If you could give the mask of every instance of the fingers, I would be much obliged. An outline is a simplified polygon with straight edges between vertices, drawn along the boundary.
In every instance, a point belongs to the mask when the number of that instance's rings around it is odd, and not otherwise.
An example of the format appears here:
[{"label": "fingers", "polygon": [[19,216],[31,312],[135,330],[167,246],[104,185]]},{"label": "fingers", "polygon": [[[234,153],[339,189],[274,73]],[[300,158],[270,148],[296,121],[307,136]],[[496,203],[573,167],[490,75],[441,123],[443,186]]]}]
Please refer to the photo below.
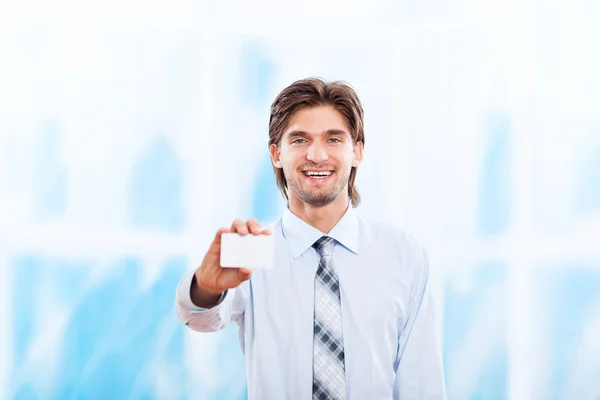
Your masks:
[{"label": "fingers", "polygon": [[222,233],[229,233],[233,231],[229,228],[222,228],[218,230],[213,241],[213,245],[220,245],[221,243],[221,237]]},{"label": "fingers", "polygon": [[233,232],[235,232],[241,235],[245,235],[249,233],[248,227],[246,223],[241,219],[236,219],[232,224],[231,228]]},{"label": "fingers", "polygon": [[231,227],[232,232],[235,232],[241,235],[254,234],[254,235],[267,234],[267,235],[271,233],[268,229],[263,229],[260,224],[256,219],[251,218],[246,223],[241,219],[236,219],[233,223]]},{"label": "fingers", "polygon": [[249,219],[247,223],[247,225],[251,233],[252,233],[255,235],[257,235],[261,233],[263,229],[261,227],[259,223],[256,219]]}]

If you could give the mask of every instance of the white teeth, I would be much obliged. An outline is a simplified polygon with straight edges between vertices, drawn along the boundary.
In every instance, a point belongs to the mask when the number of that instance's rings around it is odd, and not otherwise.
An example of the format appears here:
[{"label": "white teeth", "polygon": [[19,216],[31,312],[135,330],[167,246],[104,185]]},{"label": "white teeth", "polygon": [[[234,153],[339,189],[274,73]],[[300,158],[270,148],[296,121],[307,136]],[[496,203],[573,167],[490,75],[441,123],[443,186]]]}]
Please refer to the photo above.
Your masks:
[{"label": "white teeth", "polygon": [[324,177],[329,176],[333,173],[331,172],[316,172],[306,171],[305,174],[311,177]]}]

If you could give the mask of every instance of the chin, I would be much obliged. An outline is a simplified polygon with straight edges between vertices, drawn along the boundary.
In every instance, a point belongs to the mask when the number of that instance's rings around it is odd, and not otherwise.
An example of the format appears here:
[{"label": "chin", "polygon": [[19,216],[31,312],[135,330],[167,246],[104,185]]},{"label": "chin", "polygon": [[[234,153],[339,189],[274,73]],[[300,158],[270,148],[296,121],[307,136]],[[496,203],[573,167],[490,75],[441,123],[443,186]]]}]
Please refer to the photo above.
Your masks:
[{"label": "chin", "polygon": [[335,199],[325,198],[327,199],[316,199],[312,198],[314,199],[309,199],[303,200],[303,202],[313,207],[319,208],[320,207],[324,207],[332,203]]},{"label": "chin", "polygon": [[289,191],[294,193],[294,196],[304,203],[313,207],[323,207],[328,205],[335,201],[340,195],[344,188],[337,185],[338,182],[331,182],[331,185],[327,185],[321,188],[307,187],[301,179],[288,187]]},{"label": "chin", "polygon": [[310,205],[314,207],[320,207],[327,206],[338,198],[339,193],[335,193],[331,191],[326,193],[322,192],[313,192],[305,191],[302,193],[297,193],[298,198],[305,203]]}]

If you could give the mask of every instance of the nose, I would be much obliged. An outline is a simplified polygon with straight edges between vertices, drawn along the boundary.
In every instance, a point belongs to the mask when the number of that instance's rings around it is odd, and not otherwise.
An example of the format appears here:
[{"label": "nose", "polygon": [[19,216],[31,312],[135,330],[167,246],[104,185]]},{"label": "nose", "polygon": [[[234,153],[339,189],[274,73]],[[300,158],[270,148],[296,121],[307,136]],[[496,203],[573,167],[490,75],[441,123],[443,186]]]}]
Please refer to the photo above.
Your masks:
[{"label": "nose", "polygon": [[307,159],[317,164],[322,162],[328,160],[328,154],[326,148],[318,141],[313,141],[313,143],[308,147],[307,152]]}]

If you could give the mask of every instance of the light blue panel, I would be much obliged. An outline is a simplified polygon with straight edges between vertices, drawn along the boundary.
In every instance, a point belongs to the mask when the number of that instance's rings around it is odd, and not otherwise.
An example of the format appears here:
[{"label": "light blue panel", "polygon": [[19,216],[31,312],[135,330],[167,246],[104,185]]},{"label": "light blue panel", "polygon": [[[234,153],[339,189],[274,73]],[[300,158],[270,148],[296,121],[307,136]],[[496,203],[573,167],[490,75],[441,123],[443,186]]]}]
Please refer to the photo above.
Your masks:
[{"label": "light blue panel", "polygon": [[[579,183],[579,190],[575,200],[578,211],[585,214],[592,212],[600,212],[600,141],[590,146],[594,149],[588,159],[583,160]],[[596,133],[596,137],[600,137],[600,130]]]},{"label": "light blue panel", "polygon": [[[444,361],[447,379],[453,380],[447,382],[449,399],[464,400],[505,399],[507,392],[507,356],[505,299],[506,269],[502,263],[489,262],[478,266],[472,271],[464,272],[465,276],[457,279],[467,283],[448,283],[445,290],[444,317]],[[464,387],[464,382],[473,382],[466,393],[458,389]],[[464,364],[471,368],[463,368]]]},{"label": "light blue panel", "polygon": [[[146,140],[140,159],[135,160],[132,171],[123,171],[129,174],[128,198],[122,199],[128,210],[128,222],[136,228],[164,232],[179,232],[186,227],[187,212],[183,192],[186,176],[181,160],[170,140],[185,130],[186,121],[199,112],[195,107],[202,90],[200,70],[202,66],[201,51],[202,43],[191,36],[151,35],[118,38],[111,46],[119,51],[118,56],[111,61],[115,63],[115,79],[123,85],[116,88],[119,95],[114,101],[116,106],[106,118],[118,121],[122,118],[127,118],[127,123],[135,121],[135,129],[143,129]],[[123,134],[127,134],[127,125],[125,125]]]},{"label": "light blue panel", "polygon": [[[598,347],[585,342],[586,332],[593,328],[593,321],[600,317],[600,269],[579,265],[565,265],[545,268],[536,285],[540,296],[539,303],[544,305],[546,310],[553,310],[549,315],[548,325],[543,331],[547,333],[549,339],[550,365],[550,375],[548,383],[549,400],[579,398],[581,393],[587,393],[583,385],[599,389],[597,382],[600,382],[600,354],[594,353],[593,349]],[[572,375],[582,369],[576,362],[576,354],[581,353],[580,346],[586,348],[590,346],[592,350],[588,352],[590,358],[584,370],[592,372],[592,378],[585,382],[578,384],[576,389],[569,388],[568,381],[577,378]],[[596,392],[596,399],[600,399],[600,392]],[[568,390],[577,390],[581,392],[573,393]],[[600,335],[598,331],[595,341]]]},{"label": "light blue panel", "polygon": [[136,164],[133,171],[130,188],[130,218],[133,225],[140,228],[149,228],[157,230],[178,231],[184,226],[185,216],[183,205],[182,193],[184,182],[184,176],[180,160],[170,143],[162,135],[152,142],[147,151]]},{"label": "light blue panel", "polygon": [[484,150],[484,156],[480,180],[480,200],[478,214],[478,229],[481,234],[499,234],[505,232],[510,220],[510,196],[511,192],[510,177],[510,167],[511,162],[510,155],[510,116],[506,113],[497,111],[488,113],[486,120],[486,146]]},{"label": "light blue panel", "polygon": [[[244,42],[242,46],[239,69],[239,79],[238,90],[244,106],[252,108],[263,112],[268,109],[269,104],[273,99],[268,97],[269,89],[272,84],[274,75],[276,71],[276,65],[270,58],[263,42],[257,39],[253,39]],[[255,139],[264,143],[264,155],[255,182],[252,195],[251,216],[263,224],[270,223],[282,215],[282,202],[280,193],[276,187],[273,170],[268,151],[268,129]]]},{"label": "light blue panel", "polygon": [[[98,276],[92,274],[95,262],[88,260],[73,262],[41,257],[34,254],[25,254],[14,259],[10,265],[13,277],[12,306],[13,369],[9,378],[11,399],[114,399],[139,398],[154,399],[165,398],[158,389],[160,379],[168,378],[169,398],[178,399],[187,398],[190,377],[184,368],[183,330],[173,310],[175,289],[186,268],[183,257],[174,257],[165,262],[155,280],[146,287],[141,287],[146,270],[137,258],[129,258],[116,261]],[[49,328],[41,324],[53,310],[43,307],[46,302],[57,305],[61,312],[58,317],[66,312],[67,318],[59,335],[42,354],[51,354],[56,349],[56,360],[44,355],[42,360],[29,360],[28,356],[37,340],[43,342]],[[48,385],[46,375],[53,377]],[[51,365],[53,373],[44,369]]]},{"label": "light blue panel", "polygon": [[53,216],[61,215],[66,211],[67,199],[67,174],[65,166],[63,165],[59,156],[60,142],[60,124],[56,121],[46,121],[41,126],[38,138],[36,152],[36,166],[34,178],[34,196],[37,215],[43,218]]},{"label": "light blue panel", "polygon": [[[244,106],[250,107],[261,110],[272,100],[267,97],[272,83],[275,70],[275,65],[268,56],[264,43],[258,39],[253,39],[244,42],[242,46],[239,68],[239,83],[238,85],[241,97]],[[264,138],[268,137],[267,131]]]},{"label": "light blue panel", "polygon": [[283,198],[276,185],[274,173],[270,157],[266,156],[263,161],[253,190],[252,201],[252,216],[258,220],[262,224],[266,224],[274,221],[282,215],[284,204]]}]

